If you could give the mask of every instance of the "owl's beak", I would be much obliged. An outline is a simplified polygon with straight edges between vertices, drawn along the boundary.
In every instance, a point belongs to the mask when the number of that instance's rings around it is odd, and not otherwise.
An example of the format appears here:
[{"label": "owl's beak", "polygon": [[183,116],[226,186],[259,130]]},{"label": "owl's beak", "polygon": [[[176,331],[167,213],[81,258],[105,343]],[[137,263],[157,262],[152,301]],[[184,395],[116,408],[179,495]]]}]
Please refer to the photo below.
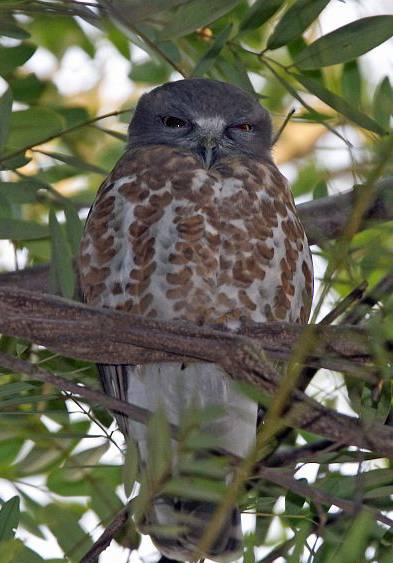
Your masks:
[{"label": "owl's beak", "polygon": [[201,157],[205,168],[209,169],[216,160],[218,151],[218,141],[216,137],[212,135],[207,135],[202,137],[199,144]]}]

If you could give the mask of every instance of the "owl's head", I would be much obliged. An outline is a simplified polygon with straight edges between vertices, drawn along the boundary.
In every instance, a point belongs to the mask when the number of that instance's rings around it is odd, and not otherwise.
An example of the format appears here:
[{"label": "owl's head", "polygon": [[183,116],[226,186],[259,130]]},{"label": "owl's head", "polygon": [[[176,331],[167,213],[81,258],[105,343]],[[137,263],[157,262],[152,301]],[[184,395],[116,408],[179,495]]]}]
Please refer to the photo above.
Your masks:
[{"label": "owl's head", "polygon": [[269,113],[250,95],[237,86],[209,79],[196,78],[167,83],[142,96],[137,106],[129,127],[129,147],[133,148],[150,145],[165,145],[189,150],[199,155],[206,169],[222,157],[243,154],[258,160],[270,159],[272,139],[272,127]]}]

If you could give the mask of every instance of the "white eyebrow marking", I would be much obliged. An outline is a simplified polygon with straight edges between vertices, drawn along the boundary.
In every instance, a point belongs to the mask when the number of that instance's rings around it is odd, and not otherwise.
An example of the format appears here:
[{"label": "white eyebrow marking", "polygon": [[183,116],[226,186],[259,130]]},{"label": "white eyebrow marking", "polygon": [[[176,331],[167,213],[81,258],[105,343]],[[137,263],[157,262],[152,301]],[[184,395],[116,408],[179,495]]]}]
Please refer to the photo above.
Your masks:
[{"label": "white eyebrow marking", "polygon": [[195,120],[198,125],[202,129],[207,129],[220,131],[224,128],[226,124],[224,119],[218,115],[214,116],[201,117]]}]

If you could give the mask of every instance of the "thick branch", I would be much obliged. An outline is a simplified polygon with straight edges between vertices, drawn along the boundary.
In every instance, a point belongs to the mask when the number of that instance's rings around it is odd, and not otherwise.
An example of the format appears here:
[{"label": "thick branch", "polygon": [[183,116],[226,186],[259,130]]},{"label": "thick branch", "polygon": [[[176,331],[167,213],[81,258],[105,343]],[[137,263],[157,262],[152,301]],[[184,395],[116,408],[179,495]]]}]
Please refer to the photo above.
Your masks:
[{"label": "thick branch", "polygon": [[[354,208],[357,199],[362,196],[363,187],[359,186],[349,191],[336,195],[307,202],[298,206],[299,215],[305,229],[310,244],[322,244],[328,240],[335,239],[342,235]],[[363,216],[363,220],[360,226],[361,230],[365,229],[372,221],[388,221],[393,220],[393,199],[391,194],[393,189],[393,175],[380,181],[376,186],[376,194]]]},{"label": "thick branch", "polygon": [[[218,362],[234,379],[249,382],[257,386],[266,397],[267,404],[277,392],[281,381],[279,373],[263,359],[262,345],[274,358],[274,349],[292,346],[300,338],[303,328],[283,324],[263,325],[246,329],[253,334],[254,339],[222,331],[199,327],[183,322],[159,322],[109,310],[99,310],[51,296],[40,296],[32,292],[1,289],[0,294],[0,331],[10,335],[19,336],[74,357],[79,357],[101,362],[130,363],[145,363],[166,359],[180,361],[184,358]],[[301,392],[295,390],[290,401],[291,407],[286,414],[284,423],[293,427],[302,428],[344,445],[352,445],[377,452],[384,456],[393,457],[393,429],[377,423],[367,423],[324,407]],[[359,353],[367,342],[367,335],[363,330],[348,331],[359,337],[348,345],[343,337],[343,329],[335,327],[321,327],[322,334],[329,346],[338,346],[347,351],[351,347]],[[338,344],[333,336],[339,334]],[[83,394],[79,386],[77,392]]]},{"label": "thick branch", "polygon": [[[235,346],[259,344],[270,359],[287,360],[291,359],[294,347],[304,330],[302,326],[279,322],[262,324],[248,323],[237,333],[205,327],[199,327],[194,324],[180,321],[159,321],[108,309],[98,309],[54,296],[8,288],[0,288],[0,332],[32,341],[64,354],[95,362],[121,364],[181,360],[185,358],[220,362],[222,357],[229,354]],[[378,382],[373,376],[362,371],[362,366],[373,360],[368,352],[369,336],[365,329],[348,327],[333,327],[313,326],[314,334],[317,343],[312,357],[307,360],[308,364],[333,369],[343,369],[352,362],[356,363],[354,372],[359,373],[372,383]]]},{"label": "thick branch", "polygon": [[[301,204],[297,207],[300,218],[305,228],[310,244],[323,244],[323,242],[337,238],[342,234],[350,216],[356,199],[361,192],[362,188],[358,187],[352,190],[333,196],[327,197]],[[24,269],[18,272],[4,273],[0,274],[0,286],[8,285],[34,291],[49,292],[49,265],[45,264]],[[386,221],[393,220],[393,203],[391,194],[393,190],[393,176],[384,179],[378,184],[377,195],[375,199],[365,215],[365,219],[361,226],[363,230],[371,221]]]}]

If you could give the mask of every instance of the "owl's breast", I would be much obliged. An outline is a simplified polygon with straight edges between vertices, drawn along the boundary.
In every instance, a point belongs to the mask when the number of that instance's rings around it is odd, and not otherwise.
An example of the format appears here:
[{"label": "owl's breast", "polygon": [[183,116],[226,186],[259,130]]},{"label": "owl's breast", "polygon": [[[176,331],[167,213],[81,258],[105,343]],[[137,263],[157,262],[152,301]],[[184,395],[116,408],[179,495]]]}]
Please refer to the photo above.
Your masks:
[{"label": "owl's breast", "polygon": [[115,179],[96,201],[89,216],[82,244],[80,264],[82,289],[88,303],[126,310],[133,313],[168,319],[180,318],[201,322],[227,322],[243,318],[261,322],[267,320],[287,320],[293,322],[307,322],[312,290],[312,266],[306,238],[297,216],[288,187],[274,165],[248,164],[243,161],[230,161],[211,170],[201,169],[198,161],[190,159],[186,162],[176,155],[177,166],[169,157],[160,170],[149,167]]}]

